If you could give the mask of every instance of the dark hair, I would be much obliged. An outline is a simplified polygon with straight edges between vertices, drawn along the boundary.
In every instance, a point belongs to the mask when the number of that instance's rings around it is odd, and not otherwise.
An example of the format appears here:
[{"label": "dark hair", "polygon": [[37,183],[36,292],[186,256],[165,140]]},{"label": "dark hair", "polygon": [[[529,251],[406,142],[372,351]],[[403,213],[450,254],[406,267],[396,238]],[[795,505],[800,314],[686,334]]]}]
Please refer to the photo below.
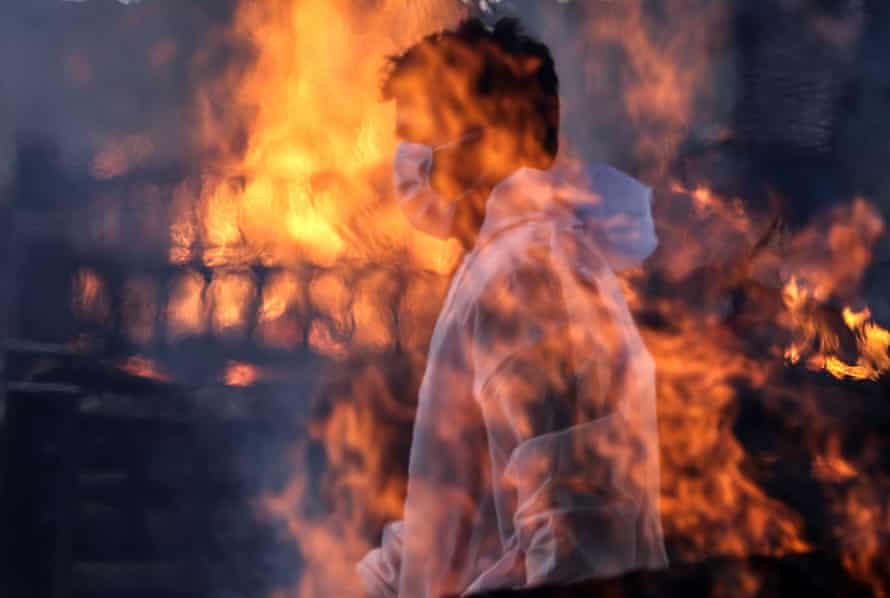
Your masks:
[{"label": "dark hair", "polygon": [[[457,72],[475,79],[468,82],[475,100],[479,100],[488,119],[492,122],[533,131],[537,141],[551,162],[558,150],[559,112],[558,79],[549,47],[525,34],[516,18],[502,18],[491,29],[478,19],[468,19],[461,22],[456,29],[430,34],[401,54],[388,58],[388,70],[381,85],[384,99],[399,99],[398,84],[405,79],[419,77],[428,91],[433,91],[438,82],[425,72],[430,60],[436,60]],[[473,64],[467,64],[467,51],[472,52]]]}]

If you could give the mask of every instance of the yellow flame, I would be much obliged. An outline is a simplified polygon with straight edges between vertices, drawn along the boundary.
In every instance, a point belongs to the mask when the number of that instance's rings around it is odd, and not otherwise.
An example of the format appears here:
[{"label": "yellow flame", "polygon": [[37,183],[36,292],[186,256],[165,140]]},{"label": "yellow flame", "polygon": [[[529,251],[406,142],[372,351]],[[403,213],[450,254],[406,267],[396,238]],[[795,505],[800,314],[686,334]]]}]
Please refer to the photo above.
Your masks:
[{"label": "yellow flame", "polygon": [[[237,80],[234,107],[248,128],[246,150],[239,156],[224,155],[217,171],[226,175],[206,177],[192,202],[197,203],[198,228],[188,207],[175,208],[171,234],[171,260],[181,263],[198,254],[210,267],[233,266],[259,261],[269,264],[295,264],[308,261],[327,267],[343,260],[392,260],[393,251],[405,251],[418,266],[444,272],[455,260],[441,260],[443,243],[426,239],[407,225],[389,196],[389,178],[377,168],[388,164],[394,145],[394,107],[381,101],[379,86],[385,58],[432,29],[454,22],[465,10],[445,3],[424,2],[410,9],[395,0],[386,0],[371,7],[343,0],[312,2],[304,0],[272,0],[260,3],[242,2],[237,12],[235,35],[256,46],[255,63]],[[215,145],[224,124],[210,115],[211,97],[202,98],[205,143]]]},{"label": "yellow flame", "polygon": [[246,326],[256,289],[252,275],[248,271],[236,272],[219,271],[214,273],[213,279],[208,289],[208,294],[211,304],[213,329],[218,334],[243,331]]},{"label": "yellow flame", "polygon": [[203,294],[205,286],[205,280],[200,274],[194,271],[186,271],[176,278],[172,285],[166,313],[167,317],[168,337],[172,340],[177,340],[183,337],[200,334],[206,329],[206,311]]}]

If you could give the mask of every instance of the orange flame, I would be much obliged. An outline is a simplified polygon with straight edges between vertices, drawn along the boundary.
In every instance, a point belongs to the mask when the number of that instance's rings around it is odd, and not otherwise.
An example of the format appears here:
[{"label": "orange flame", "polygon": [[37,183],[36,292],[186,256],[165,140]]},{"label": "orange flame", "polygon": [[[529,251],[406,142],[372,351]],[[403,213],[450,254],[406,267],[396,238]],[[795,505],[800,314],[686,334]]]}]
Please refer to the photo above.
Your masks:
[{"label": "orange flame", "polygon": [[256,383],[261,378],[261,370],[256,366],[251,364],[240,362],[229,362],[223,376],[224,383],[229,386],[248,387]]},{"label": "orange flame", "polygon": [[80,319],[94,323],[103,323],[108,320],[111,309],[110,300],[105,282],[96,271],[88,268],[82,268],[75,275],[72,282],[72,307],[75,314]]},{"label": "orange flame", "polygon": [[163,382],[167,382],[171,380],[170,375],[155,361],[146,357],[137,355],[129,358],[120,365],[120,369],[134,376],[141,377]]},{"label": "orange flame", "polygon": [[207,290],[212,314],[211,319],[214,331],[219,335],[233,335],[240,336],[244,334],[248,323],[249,311],[253,305],[253,301],[256,291],[254,280],[249,271],[240,271],[228,272],[219,270],[214,273],[213,279]]},{"label": "orange flame", "polygon": [[167,308],[167,335],[172,340],[203,333],[207,324],[207,313],[204,301],[205,280],[200,274],[194,271],[187,271],[180,275],[173,283]]},{"label": "orange flame", "polygon": [[[262,261],[266,263],[293,264],[306,261],[329,267],[344,259],[362,260],[391,258],[393,249],[405,248],[420,267],[443,271],[453,265],[457,255],[453,246],[430,239],[410,228],[392,204],[383,202],[386,182],[375,169],[387,163],[394,147],[392,106],[380,101],[379,84],[384,58],[420,33],[455,20],[463,12],[458,6],[429,2],[408,10],[393,0],[378,3],[374,9],[341,0],[320,3],[297,0],[276,0],[262,3],[242,3],[238,9],[235,34],[256,45],[256,62],[237,84],[236,105],[249,119],[247,148],[242,156],[228,158],[219,170],[240,178],[206,178],[197,190],[197,210],[189,200],[174,209],[171,260],[180,261],[196,252],[211,267]],[[218,128],[207,107],[207,144],[216,143]],[[373,213],[374,230],[367,224]],[[443,262],[443,252],[451,257]]]},{"label": "orange flame", "polygon": [[258,320],[258,334],[261,341],[270,346],[282,348],[294,348],[302,342],[303,336],[302,316],[306,312],[305,299],[301,283],[295,273],[284,271],[271,274],[267,279],[262,291],[262,297]]},{"label": "orange flame", "polygon": [[[385,451],[399,431],[380,426],[381,413],[405,423],[412,414],[377,366],[358,367],[347,359],[358,349],[382,354],[398,344],[418,368],[422,367],[430,330],[460,249],[411,231],[388,200],[385,180],[393,143],[391,107],[378,102],[377,84],[383,59],[420,35],[453,21],[462,11],[429,1],[408,9],[393,0],[375,2],[274,0],[240,3],[235,34],[256,46],[256,61],[236,85],[237,110],[248,126],[244,156],[222,154],[219,174],[183,185],[175,194],[169,260],[180,265],[198,261],[214,270],[210,286],[198,272],[188,271],[174,283],[167,311],[168,334],[175,338],[203,332],[209,324],[217,334],[246,328],[247,308],[259,294],[257,324],[261,339],[271,346],[296,347],[304,338],[314,351],[339,360],[327,412],[312,426],[309,442],[322,444],[329,467],[322,483],[326,512],[309,517],[299,508],[316,488],[298,473],[283,493],[263,499],[265,510],[286,519],[308,565],[296,594],[306,596],[342,594],[353,579],[353,565],[369,547],[368,524],[398,517],[404,492],[403,476],[393,472]],[[801,515],[766,493],[745,472],[745,448],[735,439],[729,414],[738,401],[735,381],[742,379],[756,391],[766,392],[772,382],[769,356],[750,356],[712,312],[668,302],[653,306],[670,324],[669,329],[645,328],[646,341],[657,362],[663,485],[662,511],[667,531],[684,542],[674,557],[688,561],[713,555],[784,554],[809,550]],[[851,366],[838,357],[839,344],[813,316],[812,303],[836,296],[853,305],[845,291],[856,288],[883,223],[866,201],[859,200],[790,240],[788,252],[767,251],[743,273],[773,286],[786,309],[782,323],[793,339],[785,354],[790,361],[809,360],[835,375],[873,379],[887,368],[888,332],[873,323],[867,311],[844,311],[844,321],[857,340],[859,360]],[[696,22],[675,39],[660,39],[643,16],[643,3],[634,0],[608,19],[589,19],[588,38],[627,49],[634,75],[623,101],[632,119],[656,123],[636,151],[663,170],[686,133],[706,69],[707,28]],[[730,263],[757,241],[760,230],[738,201],[724,199],[703,186],[689,192],[675,185],[676,202],[667,203],[664,225],[660,266],[671,281],[682,282],[708,262]],[[878,546],[868,531],[869,525],[889,527],[870,493],[848,496],[847,515],[862,541],[851,545],[848,567],[863,574],[873,570]],[[823,480],[851,480],[862,467],[828,450],[815,458],[814,475]],[[402,290],[388,274],[356,275],[373,261],[428,270],[408,280]],[[263,373],[250,364],[231,363],[224,377],[226,384],[253,385]],[[266,279],[262,289],[243,269],[254,262],[284,268]],[[308,261],[324,272],[302,279],[290,268]],[[213,144],[217,130],[208,110],[204,114],[207,144]],[[646,303],[647,292],[630,279],[637,307]],[[738,584],[755,594],[759,580],[743,575]],[[866,547],[860,558],[851,550]]]}]

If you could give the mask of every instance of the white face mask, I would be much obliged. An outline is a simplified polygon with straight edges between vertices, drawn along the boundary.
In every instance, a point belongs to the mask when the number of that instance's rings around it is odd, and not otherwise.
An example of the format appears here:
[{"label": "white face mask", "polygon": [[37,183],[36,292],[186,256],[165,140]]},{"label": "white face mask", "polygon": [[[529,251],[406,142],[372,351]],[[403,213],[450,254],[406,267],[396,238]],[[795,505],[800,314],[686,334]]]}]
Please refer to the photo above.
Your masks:
[{"label": "white face mask", "polygon": [[466,134],[456,141],[435,147],[409,142],[401,142],[396,149],[393,166],[396,197],[402,211],[415,228],[442,240],[446,240],[451,236],[458,204],[463,196],[452,199],[444,197],[432,188],[430,181],[434,152],[478,139],[480,131],[473,131]]},{"label": "white face mask", "polygon": [[396,151],[393,166],[395,191],[397,200],[403,213],[415,228],[442,240],[449,239],[452,229],[457,205],[457,201],[443,197],[432,188],[430,180],[434,148],[425,145],[408,142],[399,143]]}]

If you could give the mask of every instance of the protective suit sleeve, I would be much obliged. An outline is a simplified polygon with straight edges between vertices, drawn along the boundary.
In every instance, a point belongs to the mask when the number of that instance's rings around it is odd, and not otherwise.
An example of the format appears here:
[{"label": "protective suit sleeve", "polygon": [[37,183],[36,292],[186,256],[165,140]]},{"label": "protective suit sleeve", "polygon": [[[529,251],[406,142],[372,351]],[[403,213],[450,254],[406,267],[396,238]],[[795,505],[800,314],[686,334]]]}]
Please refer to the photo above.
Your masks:
[{"label": "protective suit sleeve", "polygon": [[388,524],[384,527],[381,545],[368,553],[357,565],[357,571],[364,585],[367,598],[396,598],[398,594],[399,579],[400,575],[404,525],[402,521],[396,521]]},{"label": "protective suit sleeve", "polygon": [[511,535],[505,542],[517,546],[524,560],[525,586],[567,583],[587,578],[613,575],[633,567],[636,552],[635,539],[641,497],[629,482],[627,472],[628,456],[625,426],[608,382],[600,379],[603,371],[594,354],[578,355],[567,335],[569,322],[559,278],[542,260],[519,267],[485,290],[474,315],[471,330],[474,364],[474,387],[485,420],[492,460],[504,474],[501,483],[510,499],[504,516]]}]

